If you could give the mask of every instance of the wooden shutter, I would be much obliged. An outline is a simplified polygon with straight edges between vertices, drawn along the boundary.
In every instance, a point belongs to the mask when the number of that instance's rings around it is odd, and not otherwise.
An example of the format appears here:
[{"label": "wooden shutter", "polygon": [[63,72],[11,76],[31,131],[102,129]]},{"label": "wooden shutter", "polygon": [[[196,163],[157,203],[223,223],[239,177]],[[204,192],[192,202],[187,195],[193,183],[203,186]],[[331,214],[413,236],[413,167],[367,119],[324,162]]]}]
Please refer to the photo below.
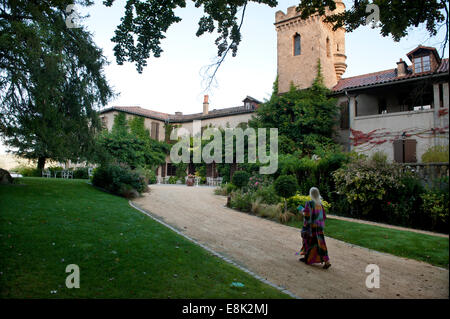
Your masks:
[{"label": "wooden shutter", "polygon": [[156,138],[156,124],[157,123],[153,122],[151,124],[151,138],[154,139]]},{"label": "wooden shutter", "polygon": [[349,106],[348,102],[344,102],[340,104],[341,111],[340,122],[340,129],[343,130],[347,130],[350,128],[349,113]]},{"label": "wooden shutter", "polygon": [[403,163],[404,162],[403,149],[403,140],[396,140],[393,142],[394,150],[394,161],[399,163]]},{"label": "wooden shutter", "polygon": [[155,131],[155,139],[159,141],[159,123],[155,123],[156,128]]},{"label": "wooden shutter", "polygon": [[404,140],[404,162],[407,163],[413,163],[417,162],[416,153],[417,141],[413,139],[408,139],[410,140]]}]

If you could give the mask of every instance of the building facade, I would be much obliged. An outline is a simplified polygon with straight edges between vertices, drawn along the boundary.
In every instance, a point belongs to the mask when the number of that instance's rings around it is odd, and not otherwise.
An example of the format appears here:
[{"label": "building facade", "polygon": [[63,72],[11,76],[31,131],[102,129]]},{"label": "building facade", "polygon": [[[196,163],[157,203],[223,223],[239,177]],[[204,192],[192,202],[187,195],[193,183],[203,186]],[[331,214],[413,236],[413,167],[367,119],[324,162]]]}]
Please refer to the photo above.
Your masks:
[{"label": "building facade", "polygon": [[[150,110],[139,107],[121,107],[117,106],[106,109],[102,111],[100,116],[104,128],[111,130],[114,122],[114,117],[120,112],[125,113],[128,120],[135,116],[140,116],[144,117],[144,125],[149,130],[151,138],[160,141],[169,141],[170,137],[169,132],[165,129],[176,126],[181,129],[185,129],[192,135],[194,130],[194,121],[201,121],[201,127],[234,128],[243,123],[248,123],[254,113],[261,102],[249,96],[243,100],[243,105],[231,108],[217,109],[210,110],[209,99],[207,95],[205,95],[201,113],[189,114],[183,114],[181,111],[174,114],[169,114]],[[156,172],[158,177],[174,176],[176,173],[175,168],[171,163],[168,155],[165,164],[158,168]],[[207,177],[217,177],[217,172],[214,163],[207,166]]]}]

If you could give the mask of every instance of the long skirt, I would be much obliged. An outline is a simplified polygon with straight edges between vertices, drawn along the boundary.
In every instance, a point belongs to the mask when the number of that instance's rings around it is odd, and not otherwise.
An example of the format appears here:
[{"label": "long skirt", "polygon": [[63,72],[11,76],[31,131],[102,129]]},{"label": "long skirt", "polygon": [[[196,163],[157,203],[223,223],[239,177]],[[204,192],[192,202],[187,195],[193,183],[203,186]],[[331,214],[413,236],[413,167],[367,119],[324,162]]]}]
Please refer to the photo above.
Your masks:
[{"label": "long skirt", "polygon": [[307,265],[308,264],[321,263],[329,261],[328,253],[324,235],[315,233],[311,236],[306,236],[303,240],[303,245],[299,254],[305,256]]}]

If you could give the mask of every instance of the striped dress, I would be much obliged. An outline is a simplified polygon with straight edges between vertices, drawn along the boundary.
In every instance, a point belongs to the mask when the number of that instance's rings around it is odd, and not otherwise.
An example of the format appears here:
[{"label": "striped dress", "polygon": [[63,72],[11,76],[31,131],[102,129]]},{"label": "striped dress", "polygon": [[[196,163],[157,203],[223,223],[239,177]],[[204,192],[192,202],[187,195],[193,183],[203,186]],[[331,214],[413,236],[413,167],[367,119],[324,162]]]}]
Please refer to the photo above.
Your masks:
[{"label": "striped dress", "polygon": [[328,253],[323,230],[325,225],[324,222],[326,218],[325,212],[323,206],[319,203],[315,203],[314,201],[310,201],[305,204],[305,208],[303,210],[303,218],[304,224],[301,232],[303,240],[303,245],[299,254],[305,256],[307,265],[308,264],[320,263],[329,261]]}]

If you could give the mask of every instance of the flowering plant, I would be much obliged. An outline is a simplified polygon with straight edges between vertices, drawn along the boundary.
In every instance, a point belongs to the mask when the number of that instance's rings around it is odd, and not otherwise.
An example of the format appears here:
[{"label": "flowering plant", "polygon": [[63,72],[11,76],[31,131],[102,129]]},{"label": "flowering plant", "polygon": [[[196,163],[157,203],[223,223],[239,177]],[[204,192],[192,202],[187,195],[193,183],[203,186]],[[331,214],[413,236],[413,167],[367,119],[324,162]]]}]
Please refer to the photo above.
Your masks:
[{"label": "flowering plant", "polygon": [[[309,196],[302,195],[298,193],[297,194],[291,197],[287,200],[288,202],[288,206],[289,208],[297,210],[297,207],[301,206],[305,207],[306,202],[311,201],[311,197]],[[331,204],[324,200],[321,200],[324,209],[328,211],[331,207]]]}]

